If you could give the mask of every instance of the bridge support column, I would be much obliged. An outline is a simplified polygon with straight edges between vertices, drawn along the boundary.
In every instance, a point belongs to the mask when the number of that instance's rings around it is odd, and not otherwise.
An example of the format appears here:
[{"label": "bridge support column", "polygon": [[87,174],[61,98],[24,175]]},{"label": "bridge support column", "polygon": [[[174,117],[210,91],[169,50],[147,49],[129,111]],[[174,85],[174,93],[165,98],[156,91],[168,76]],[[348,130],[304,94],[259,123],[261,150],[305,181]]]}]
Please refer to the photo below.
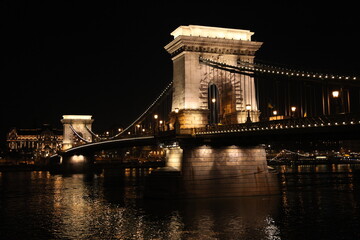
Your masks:
[{"label": "bridge support column", "polygon": [[280,192],[279,180],[277,175],[268,171],[265,149],[263,146],[221,146],[213,145],[190,146],[185,146],[167,149],[167,160],[166,167],[157,170],[152,173],[149,178],[147,193],[151,197],[177,197],[194,198],[217,197],[231,197],[246,196],[269,195],[277,194]]},{"label": "bridge support column", "polygon": [[183,189],[187,196],[192,197],[216,197],[239,196],[250,196],[276,194],[279,193],[279,179],[275,174],[269,173],[267,166],[265,149],[261,146],[251,146],[241,147],[233,145],[231,146],[214,146],[204,145],[196,147],[184,147],[183,153],[182,172]]}]

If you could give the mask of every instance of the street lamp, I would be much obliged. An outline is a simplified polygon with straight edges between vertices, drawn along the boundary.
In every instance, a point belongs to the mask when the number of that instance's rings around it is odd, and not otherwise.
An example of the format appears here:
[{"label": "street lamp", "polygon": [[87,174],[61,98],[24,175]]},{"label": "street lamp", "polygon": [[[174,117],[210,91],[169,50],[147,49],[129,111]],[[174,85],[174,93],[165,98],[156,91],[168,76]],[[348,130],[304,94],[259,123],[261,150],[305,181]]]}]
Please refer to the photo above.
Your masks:
[{"label": "street lamp", "polygon": [[[180,116],[178,116],[179,114],[179,108],[175,108],[175,119],[173,125],[173,127],[175,131],[175,133],[179,133],[180,125],[178,117]],[[168,130],[170,130],[170,126],[169,125]]]},{"label": "street lamp", "polygon": [[332,97],[336,99],[337,98],[339,97],[340,92],[338,90],[334,90],[333,92],[332,90]]},{"label": "street lamp", "polygon": [[153,126],[153,130],[154,136],[157,132],[158,124],[157,118],[158,120],[158,116],[156,113],[154,116],[154,121],[155,119]]},{"label": "street lamp", "polygon": [[333,90],[331,93],[334,100],[335,108],[335,114],[338,114],[339,112],[339,105],[338,100],[340,93],[341,92],[337,90]]},{"label": "street lamp", "polygon": [[163,126],[163,120],[159,120],[159,124],[160,126],[159,127],[160,131],[164,131]]},{"label": "street lamp", "polygon": [[274,117],[275,116],[278,114],[277,110],[274,110],[273,113]]},{"label": "street lamp", "polygon": [[291,109],[291,113],[292,111],[291,117],[294,117],[295,116],[295,112],[297,108],[295,107],[297,106],[292,106]]},{"label": "street lamp", "polygon": [[247,118],[246,123],[251,123],[252,121],[250,117],[251,104],[250,106],[250,104],[246,104],[245,110],[246,108],[247,112]]}]

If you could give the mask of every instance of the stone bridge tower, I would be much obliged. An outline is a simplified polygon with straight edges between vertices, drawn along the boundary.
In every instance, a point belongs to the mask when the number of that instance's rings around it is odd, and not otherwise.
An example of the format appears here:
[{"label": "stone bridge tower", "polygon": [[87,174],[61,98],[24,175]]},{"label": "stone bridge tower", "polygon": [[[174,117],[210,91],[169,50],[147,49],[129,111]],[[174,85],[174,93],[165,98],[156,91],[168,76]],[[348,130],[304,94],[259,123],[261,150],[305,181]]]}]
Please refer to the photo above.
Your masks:
[{"label": "stone bridge tower", "polygon": [[[260,113],[257,106],[254,79],[250,76],[231,73],[207,66],[199,61],[200,57],[236,66],[238,65],[238,61],[244,61],[253,63],[255,53],[261,47],[262,43],[260,42],[251,41],[251,37],[254,33],[247,30],[243,30],[192,25],[179,27],[171,33],[175,39],[164,47],[171,55],[173,63],[173,78],[174,88],[173,96],[171,122],[174,123],[177,116],[180,124],[180,129],[203,127],[210,123],[236,124],[245,122],[249,113],[252,121],[258,121]],[[214,114],[213,119],[209,116]],[[215,109],[215,113],[210,113]]]},{"label": "stone bridge tower", "polygon": [[79,139],[74,132],[75,131],[80,137],[84,139],[88,142],[92,142],[92,136],[89,130],[91,130],[92,126],[93,120],[91,115],[63,115],[63,119],[61,121],[63,125],[64,129],[63,146],[63,150],[65,150],[78,145],[86,143],[79,140]]}]

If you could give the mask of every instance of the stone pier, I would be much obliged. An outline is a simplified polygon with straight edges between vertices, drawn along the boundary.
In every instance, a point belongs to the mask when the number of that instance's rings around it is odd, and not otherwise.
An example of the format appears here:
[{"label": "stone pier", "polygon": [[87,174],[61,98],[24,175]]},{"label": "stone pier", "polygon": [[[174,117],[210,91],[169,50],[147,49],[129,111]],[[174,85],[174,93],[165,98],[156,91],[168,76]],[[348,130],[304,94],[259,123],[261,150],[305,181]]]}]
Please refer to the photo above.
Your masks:
[{"label": "stone pier", "polygon": [[268,171],[264,146],[218,146],[202,145],[200,146],[187,146],[170,148],[166,150],[167,158],[166,167],[153,172],[149,179],[149,186],[150,197],[175,197],[196,198],[219,197],[235,197],[279,194],[279,180],[277,175]]},{"label": "stone pier", "polygon": [[276,175],[269,173],[266,160],[266,155],[264,147],[260,146],[248,146],[244,147],[234,146],[225,146],[215,147],[206,145],[195,147],[185,147],[183,150],[182,175],[184,191],[188,196],[199,197],[219,197],[269,195],[279,193],[279,188],[278,179]]}]

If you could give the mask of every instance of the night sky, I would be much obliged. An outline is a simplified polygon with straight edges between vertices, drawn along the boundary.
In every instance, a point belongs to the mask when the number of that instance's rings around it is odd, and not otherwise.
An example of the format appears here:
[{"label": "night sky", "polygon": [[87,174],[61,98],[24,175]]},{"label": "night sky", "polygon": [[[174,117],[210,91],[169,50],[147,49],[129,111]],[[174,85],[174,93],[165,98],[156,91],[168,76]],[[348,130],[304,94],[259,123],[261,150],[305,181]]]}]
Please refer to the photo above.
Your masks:
[{"label": "night sky", "polygon": [[163,47],[172,40],[170,33],[180,25],[201,25],[251,30],[255,33],[253,40],[264,42],[263,47],[257,53],[256,58],[269,62],[290,66],[296,66],[300,69],[360,76],[359,45],[359,16],[357,2],[352,0],[352,6],[343,1],[330,1],[323,5],[306,4],[302,1],[294,3],[268,1],[265,5],[260,1],[253,1],[254,4],[243,5],[241,1],[168,1],[75,1],[31,1],[24,3],[10,0],[1,2],[1,58],[2,62],[0,104],[1,109],[0,124],[0,140],[2,141],[11,127],[26,128],[38,127],[43,123],[49,123],[56,127],[61,127],[60,120],[64,114],[92,114],[94,119],[93,129],[98,132],[119,126],[125,126],[137,117],[157,96],[172,79],[172,60]]}]

